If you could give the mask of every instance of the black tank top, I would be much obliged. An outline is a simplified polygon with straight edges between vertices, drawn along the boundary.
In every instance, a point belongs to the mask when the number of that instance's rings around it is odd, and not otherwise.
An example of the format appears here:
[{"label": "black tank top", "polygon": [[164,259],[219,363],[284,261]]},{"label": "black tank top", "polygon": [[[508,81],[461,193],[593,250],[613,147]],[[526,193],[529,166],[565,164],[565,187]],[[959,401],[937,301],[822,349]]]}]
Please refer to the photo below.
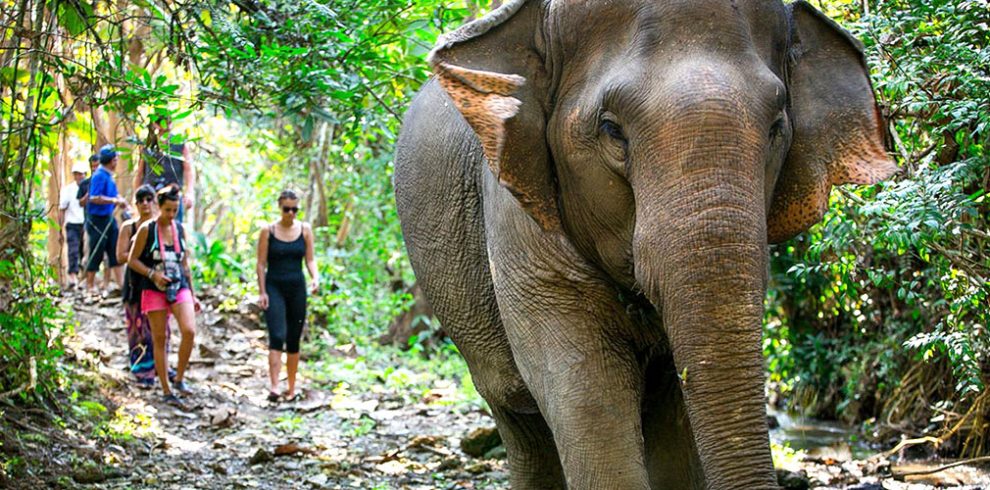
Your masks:
[{"label": "black tank top", "polygon": [[[163,260],[161,251],[171,255],[180,262],[186,253],[186,243],[184,239],[184,229],[182,223],[175,221],[177,236],[173,236],[173,245],[169,245],[159,244],[158,231],[158,223],[156,219],[149,222],[147,241],[144,248],[139,256],[139,260],[148,268],[156,268]],[[142,275],[141,288],[142,290],[146,289],[154,291],[160,290],[151,279]],[[181,288],[190,288],[191,279],[183,273],[181,277]],[[177,240],[179,247],[179,253],[175,255],[176,249],[175,244]]]},{"label": "black tank top", "polygon": [[298,281],[304,281],[302,262],[305,256],[306,248],[302,229],[300,232],[298,238],[290,242],[282,241],[275,236],[274,226],[271,226],[269,235],[266,280],[279,282]]},{"label": "black tank top", "polygon": [[148,184],[157,189],[170,184],[177,184],[181,189],[184,184],[184,161],[183,156],[184,143],[169,143],[167,151],[163,151],[159,148],[149,148],[144,151],[146,161],[143,183]]}]

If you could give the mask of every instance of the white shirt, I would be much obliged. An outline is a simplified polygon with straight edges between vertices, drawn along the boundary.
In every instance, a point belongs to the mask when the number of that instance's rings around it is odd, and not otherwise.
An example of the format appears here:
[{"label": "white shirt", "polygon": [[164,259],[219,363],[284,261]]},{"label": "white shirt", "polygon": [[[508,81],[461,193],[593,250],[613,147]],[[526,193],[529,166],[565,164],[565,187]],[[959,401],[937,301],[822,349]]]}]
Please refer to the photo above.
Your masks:
[{"label": "white shirt", "polygon": [[83,224],[85,218],[83,209],[80,205],[76,196],[78,189],[78,184],[74,181],[61,188],[59,209],[65,210],[65,220],[67,224]]}]

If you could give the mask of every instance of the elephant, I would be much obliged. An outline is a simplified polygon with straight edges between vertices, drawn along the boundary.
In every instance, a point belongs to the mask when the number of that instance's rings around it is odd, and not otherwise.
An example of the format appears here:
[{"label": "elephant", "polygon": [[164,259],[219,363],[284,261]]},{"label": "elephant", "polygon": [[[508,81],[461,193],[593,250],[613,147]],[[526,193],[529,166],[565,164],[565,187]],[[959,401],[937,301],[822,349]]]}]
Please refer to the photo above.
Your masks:
[{"label": "elephant", "polygon": [[512,489],[777,489],[768,435],[761,322],[767,285],[769,245],[787,240],[822,219],[832,185],[876,183],[898,171],[885,147],[886,127],[874,95],[861,43],[806,1],[784,4],[779,0],[509,0],[494,11],[441,37],[427,58],[433,72],[406,108],[396,146],[393,181],[398,215],[412,267],[438,318],[463,356],[479,393],[487,402],[506,448]]}]

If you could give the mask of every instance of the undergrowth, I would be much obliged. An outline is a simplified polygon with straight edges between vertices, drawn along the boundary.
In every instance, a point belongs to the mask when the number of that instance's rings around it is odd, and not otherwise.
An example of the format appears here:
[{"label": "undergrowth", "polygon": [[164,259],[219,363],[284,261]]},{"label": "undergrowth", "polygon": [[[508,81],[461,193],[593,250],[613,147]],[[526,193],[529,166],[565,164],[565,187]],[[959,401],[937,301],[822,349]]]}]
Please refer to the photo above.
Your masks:
[{"label": "undergrowth", "polygon": [[986,22],[987,2],[956,0],[915,0],[882,3],[866,17],[856,2],[823,2],[830,16],[840,19],[867,45],[866,53],[883,111],[890,121],[888,148],[902,170],[890,181],[873,187],[834,190],[825,220],[811,231],[773,249],[764,343],[774,389],[791,407],[816,416],[863,423],[868,433],[881,442],[894,442],[904,434],[929,437],[938,453],[966,456],[990,455],[990,405],[986,389],[990,376],[990,206],[986,194],[990,187],[990,81],[985,68],[990,65],[990,28]]}]

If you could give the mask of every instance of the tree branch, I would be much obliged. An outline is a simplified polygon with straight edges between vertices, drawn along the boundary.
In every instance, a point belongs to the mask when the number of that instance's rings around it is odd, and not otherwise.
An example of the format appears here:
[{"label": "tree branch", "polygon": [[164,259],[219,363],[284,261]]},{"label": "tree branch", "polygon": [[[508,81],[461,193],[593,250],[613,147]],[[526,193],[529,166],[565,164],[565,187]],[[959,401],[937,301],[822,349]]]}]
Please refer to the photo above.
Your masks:
[{"label": "tree branch", "polygon": [[958,466],[977,463],[983,463],[990,462],[990,456],[985,456],[981,457],[973,458],[958,461],[931,469],[900,472],[900,473],[892,471],[892,475],[895,479],[902,480],[907,476],[924,475],[940,472]]}]

